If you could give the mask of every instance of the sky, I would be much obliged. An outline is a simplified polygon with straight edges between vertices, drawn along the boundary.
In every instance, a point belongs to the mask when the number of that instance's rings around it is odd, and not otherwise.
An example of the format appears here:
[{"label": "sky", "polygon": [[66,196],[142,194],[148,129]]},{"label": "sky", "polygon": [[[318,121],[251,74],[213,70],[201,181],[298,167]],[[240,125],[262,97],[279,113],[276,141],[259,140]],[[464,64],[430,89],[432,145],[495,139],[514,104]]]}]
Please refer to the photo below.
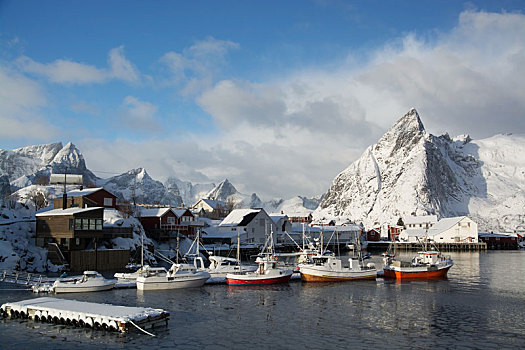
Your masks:
[{"label": "sky", "polygon": [[451,136],[466,134],[477,140],[501,133],[525,134],[525,4],[522,0],[478,1],[419,0],[377,1],[297,0],[281,1],[54,1],[0,0],[0,150],[56,142],[73,142],[84,155],[88,168],[104,179],[143,166],[154,179],[165,181],[169,176],[196,183],[219,182],[226,178],[243,194],[257,193],[263,200],[320,195],[327,190],[332,180],[374,143],[411,108],[416,108],[427,131],[437,136],[447,131]]}]

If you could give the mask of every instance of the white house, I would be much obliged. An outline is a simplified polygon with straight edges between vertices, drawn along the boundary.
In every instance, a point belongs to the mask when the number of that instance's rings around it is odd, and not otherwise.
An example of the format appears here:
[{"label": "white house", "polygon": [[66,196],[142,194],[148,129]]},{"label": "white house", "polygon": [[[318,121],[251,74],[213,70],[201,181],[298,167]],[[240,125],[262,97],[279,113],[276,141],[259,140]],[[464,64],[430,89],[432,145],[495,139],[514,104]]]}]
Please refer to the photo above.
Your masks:
[{"label": "white house", "polygon": [[438,222],[437,215],[427,215],[425,216],[409,216],[405,218],[404,223],[406,230],[421,229],[429,229],[435,226],[436,223]]},{"label": "white house", "polygon": [[271,217],[262,209],[234,209],[217,227],[204,228],[202,238],[205,243],[220,243],[233,244],[237,242],[238,235],[242,244],[254,244],[262,247],[266,241],[267,235],[273,232],[273,239],[275,244],[277,240],[277,236],[275,233],[277,228]]},{"label": "white house", "polygon": [[198,216],[205,216],[213,219],[224,218],[228,213],[227,206],[225,202],[213,199],[207,198],[203,198],[196,203],[192,206],[192,210],[200,214]]},{"label": "white house", "polygon": [[401,233],[399,237],[401,242],[414,242],[421,241],[428,237],[428,239],[433,241],[436,243],[457,243],[478,242],[478,227],[476,223],[466,216],[461,216],[459,217],[445,218],[441,219],[427,228],[408,228]]}]

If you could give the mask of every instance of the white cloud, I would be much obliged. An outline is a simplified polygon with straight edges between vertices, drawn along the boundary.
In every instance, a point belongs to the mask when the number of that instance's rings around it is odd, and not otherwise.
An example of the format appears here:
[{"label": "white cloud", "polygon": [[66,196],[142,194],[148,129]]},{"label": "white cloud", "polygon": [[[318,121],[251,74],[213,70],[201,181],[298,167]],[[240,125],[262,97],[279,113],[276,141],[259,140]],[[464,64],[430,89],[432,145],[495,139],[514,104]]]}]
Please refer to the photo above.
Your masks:
[{"label": "white cloud", "polygon": [[158,107],[148,102],[142,101],[132,96],[126,96],[124,99],[119,112],[120,125],[128,129],[139,132],[146,131],[160,131],[160,126],[155,119],[155,115],[158,109]]},{"label": "white cloud", "polygon": [[211,86],[217,73],[226,62],[226,57],[229,52],[240,47],[239,44],[229,41],[219,40],[209,37],[204,40],[195,42],[193,45],[185,49],[180,53],[171,51],[165,54],[160,58],[159,62],[167,68],[169,73],[167,78],[164,79],[164,84],[178,86],[184,95],[194,95],[199,93]]},{"label": "white cloud", "polygon": [[109,74],[111,77],[132,83],[136,83],[140,82],[140,74],[138,70],[130,61],[125,58],[124,53],[124,47],[120,46],[111,50],[108,59],[110,67]]},{"label": "white cloud", "polygon": [[17,59],[17,63],[21,70],[25,72],[45,77],[52,82],[57,83],[83,84],[90,83],[99,83],[105,81],[107,78],[107,74],[103,71],[93,66],[66,60],[57,60],[48,64],[44,64],[37,62],[26,56],[23,56]]},{"label": "white cloud", "polygon": [[[237,167],[240,181],[249,189],[261,189],[261,194],[292,195],[293,185],[297,194],[315,194],[326,189],[329,181],[362,153],[367,146],[374,143],[392,124],[412,107],[417,108],[428,130],[436,134],[447,130],[452,134],[470,133],[476,138],[487,137],[499,132],[512,132],[525,133],[525,84],[522,78],[525,74],[525,16],[520,14],[465,12],[460,15],[458,25],[448,33],[442,33],[434,42],[427,42],[411,34],[376,51],[368,64],[358,67],[353,60],[349,66],[342,62],[338,71],[302,70],[288,75],[279,80],[261,83],[237,80],[222,80],[201,94],[197,101],[225,131],[211,148],[221,150],[224,167]],[[293,180],[297,174],[309,174],[302,180]],[[211,165],[209,170],[218,168]]]},{"label": "white cloud", "polygon": [[132,63],[125,58],[124,53],[123,46],[110,50],[108,57],[109,68],[98,68],[94,66],[70,60],[59,59],[47,64],[37,62],[26,56],[22,56],[17,59],[16,63],[21,71],[39,76],[45,77],[52,82],[62,84],[76,84],[80,85],[85,84],[103,83],[109,80],[114,79],[121,80],[130,83],[136,83],[140,82],[140,73]]},{"label": "white cloud", "polygon": [[40,109],[46,105],[47,103],[43,90],[38,84],[27,78],[5,67],[0,66],[0,86],[5,87],[0,90],[0,138],[7,140],[24,139],[47,140],[57,136],[57,131],[53,126],[46,122],[40,114]]}]

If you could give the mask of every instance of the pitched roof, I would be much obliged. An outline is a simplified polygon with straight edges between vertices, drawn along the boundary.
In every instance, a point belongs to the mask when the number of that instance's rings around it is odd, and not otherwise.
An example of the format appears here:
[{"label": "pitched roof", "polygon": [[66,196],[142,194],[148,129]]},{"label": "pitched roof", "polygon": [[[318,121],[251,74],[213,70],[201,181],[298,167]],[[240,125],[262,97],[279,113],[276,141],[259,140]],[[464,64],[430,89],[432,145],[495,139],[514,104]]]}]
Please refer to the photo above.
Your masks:
[{"label": "pitched roof", "polygon": [[161,217],[165,215],[168,211],[172,210],[172,209],[168,207],[163,207],[165,208],[141,208],[140,211],[140,216],[143,217]]},{"label": "pitched roof", "polygon": [[66,193],[68,197],[80,197],[89,195],[103,189],[102,187],[97,187],[99,188],[90,188],[79,190],[73,190]]},{"label": "pitched roof", "polygon": [[219,226],[245,226],[250,223],[253,218],[263,209],[235,209],[223,220]]},{"label": "pitched roof", "polygon": [[209,199],[200,199],[214,210],[221,208],[222,207],[223,209],[226,205],[226,203],[222,201]]},{"label": "pitched roof", "polygon": [[[184,215],[187,211],[190,211],[187,209],[172,209],[172,210],[177,217],[179,218]],[[190,212],[191,214],[191,211]]]},{"label": "pitched roof", "polygon": [[63,209],[58,209],[43,211],[35,214],[36,217],[49,216],[70,215],[74,215],[79,213],[88,212],[93,210],[104,209],[103,207],[96,207],[82,208],[75,207],[71,208]]},{"label": "pitched roof", "polygon": [[435,223],[438,221],[436,215],[427,215],[425,216],[409,216],[404,219],[404,225],[413,224]]}]

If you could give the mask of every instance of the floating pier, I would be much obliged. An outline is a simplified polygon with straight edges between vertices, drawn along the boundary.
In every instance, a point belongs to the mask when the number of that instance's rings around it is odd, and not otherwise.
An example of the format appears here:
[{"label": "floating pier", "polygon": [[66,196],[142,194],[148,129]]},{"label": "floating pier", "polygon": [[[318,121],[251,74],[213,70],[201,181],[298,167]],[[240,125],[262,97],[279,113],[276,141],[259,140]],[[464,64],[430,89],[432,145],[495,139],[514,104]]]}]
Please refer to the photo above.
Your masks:
[{"label": "floating pier", "polygon": [[38,322],[46,322],[114,331],[126,332],[135,327],[151,336],[152,334],[143,330],[160,326],[167,326],[168,320],[170,315],[167,311],[160,309],[133,307],[94,303],[48,297],[43,297],[16,302],[3,304],[0,308],[0,310],[5,318],[28,318]]}]

